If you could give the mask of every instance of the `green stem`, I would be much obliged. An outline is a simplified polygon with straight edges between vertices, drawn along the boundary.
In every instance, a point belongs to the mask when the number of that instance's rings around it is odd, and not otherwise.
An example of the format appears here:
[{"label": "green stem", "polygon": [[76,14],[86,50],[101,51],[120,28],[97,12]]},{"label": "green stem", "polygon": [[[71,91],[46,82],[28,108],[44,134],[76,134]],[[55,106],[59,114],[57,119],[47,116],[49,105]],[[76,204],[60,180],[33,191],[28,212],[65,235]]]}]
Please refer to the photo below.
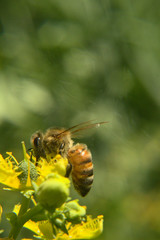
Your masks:
[{"label": "green stem", "polygon": [[23,195],[21,207],[19,212],[18,217],[24,214],[27,210],[29,206],[30,200],[30,198],[28,198]]},{"label": "green stem", "polygon": [[[13,226],[12,224],[12,228],[9,235],[9,238],[13,238],[14,240],[16,239],[18,235],[21,230],[21,229],[26,222],[34,216],[42,211],[44,209],[39,205],[38,205],[27,211],[28,207],[27,208],[28,202],[26,197],[25,201],[23,198],[22,204],[23,202],[23,207],[21,206],[20,212],[19,212],[16,223]],[[28,199],[29,201],[31,200],[29,199]]]}]

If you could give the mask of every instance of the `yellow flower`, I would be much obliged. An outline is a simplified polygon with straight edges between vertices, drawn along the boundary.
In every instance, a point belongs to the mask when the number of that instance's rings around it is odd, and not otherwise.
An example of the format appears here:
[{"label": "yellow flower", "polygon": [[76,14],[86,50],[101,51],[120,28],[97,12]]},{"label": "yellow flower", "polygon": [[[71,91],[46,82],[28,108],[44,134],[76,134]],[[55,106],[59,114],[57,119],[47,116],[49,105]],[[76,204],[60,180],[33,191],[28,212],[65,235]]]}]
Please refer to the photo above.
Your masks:
[{"label": "yellow flower", "polygon": [[37,184],[40,185],[45,179],[49,174],[53,173],[57,173],[62,176],[65,176],[66,172],[66,170],[68,162],[67,158],[62,158],[62,156],[58,154],[53,158],[49,158],[51,159],[48,161],[45,159],[41,158],[38,164],[37,169],[39,173],[39,178],[37,180]]},{"label": "yellow flower", "polygon": [[32,161],[34,162],[30,162],[31,156],[26,153],[24,142],[22,142],[23,153],[24,155],[24,160],[22,160],[19,164],[18,162],[10,152],[6,153],[9,155],[7,158],[3,158],[1,154],[0,157],[0,182],[8,188],[10,189],[23,191],[22,190],[33,189],[32,185],[32,181],[36,182],[37,185],[39,185],[44,181],[48,174],[55,173],[57,173],[62,176],[65,176],[67,164],[68,164],[68,160],[66,158],[62,158],[60,154],[56,155],[53,159],[49,155],[47,159],[40,159],[40,160],[37,167],[35,164],[36,160],[34,156],[32,156]]},{"label": "yellow flower", "polygon": [[83,239],[91,239],[95,238],[101,234],[103,230],[103,216],[101,215],[96,218],[92,219],[89,215],[87,218],[87,221],[79,224],[73,225],[70,223],[67,224],[68,235],[65,233],[61,231],[57,234],[56,238],[53,238],[53,231],[51,225],[52,224],[48,221],[43,221],[37,222],[29,221],[23,226],[28,229],[29,229],[35,233],[39,238],[44,239],[54,239],[58,240]]},{"label": "yellow flower", "polygon": [[13,153],[8,153],[9,157],[8,157],[4,159],[1,154],[0,157],[0,183],[1,183],[10,188],[17,189],[19,188],[20,184],[20,180],[18,178],[18,174],[19,176],[20,172],[16,172],[16,167],[17,163],[15,159],[12,154]]},{"label": "yellow flower", "polygon": [[[37,238],[49,240],[55,239],[59,240],[82,239],[92,239],[98,236],[103,230],[103,216],[99,216],[94,219],[90,216],[86,216],[86,206],[79,206],[78,200],[74,200],[70,201],[69,194],[70,180],[65,177],[68,163],[68,159],[58,154],[55,156],[47,155],[46,159],[40,158],[37,164],[36,159],[32,154],[28,155],[23,141],[22,143],[24,158],[19,164],[12,154],[13,153],[7,153],[8,157],[4,159],[0,154],[0,182],[8,188],[12,190],[19,190],[24,195],[23,200],[21,205],[14,205],[13,213],[8,215],[12,228],[9,236],[15,237],[18,231],[23,227],[30,229],[34,233]],[[34,204],[33,208],[29,208],[29,203],[30,199]],[[1,221],[2,209],[0,205],[0,219]],[[13,222],[15,219],[16,223]]]},{"label": "yellow flower", "polygon": [[70,228],[68,232],[69,232],[69,235],[65,234],[62,237],[59,233],[59,237],[58,235],[57,238],[59,240],[65,239],[63,240],[76,239],[91,239],[95,238],[101,234],[103,230],[103,216],[101,215],[96,218],[92,219],[89,215],[87,218],[87,222],[83,222],[80,224],[78,224],[73,227]]}]

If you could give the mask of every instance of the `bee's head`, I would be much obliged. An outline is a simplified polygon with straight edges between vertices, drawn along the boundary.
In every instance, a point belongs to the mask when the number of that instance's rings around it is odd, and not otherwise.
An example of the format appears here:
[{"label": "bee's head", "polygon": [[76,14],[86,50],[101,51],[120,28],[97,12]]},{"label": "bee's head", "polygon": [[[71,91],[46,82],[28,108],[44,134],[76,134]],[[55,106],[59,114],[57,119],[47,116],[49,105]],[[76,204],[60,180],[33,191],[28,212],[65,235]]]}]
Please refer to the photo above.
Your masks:
[{"label": "bee's head", "polygon": [[39,157],[44,157],[45,159],[45,153],[44,151],[42,141],[43,143],[43,134],[39,131],[38,131],[34,133],[31,137],[30,141],[34,151],[34,153],[37,159],[41,158]]},{"label": "bee's head", "polygon": [[32,135],[31,138],[31,143],[33,147],[34,148],[38,148],[42,143],[43,136],[41,132],[39,131],[38,131]]},{"label": "bee's head", "polygon": [[51,153],[56,155],[57,154],[61,154],[62,156],[66,156],[72,140],[71,140],[69,132],[68,134],[63,134],[64,129],[49,129],[44,136],[43,141],[43,146],[45,150],[45,152],[49,154]]}]

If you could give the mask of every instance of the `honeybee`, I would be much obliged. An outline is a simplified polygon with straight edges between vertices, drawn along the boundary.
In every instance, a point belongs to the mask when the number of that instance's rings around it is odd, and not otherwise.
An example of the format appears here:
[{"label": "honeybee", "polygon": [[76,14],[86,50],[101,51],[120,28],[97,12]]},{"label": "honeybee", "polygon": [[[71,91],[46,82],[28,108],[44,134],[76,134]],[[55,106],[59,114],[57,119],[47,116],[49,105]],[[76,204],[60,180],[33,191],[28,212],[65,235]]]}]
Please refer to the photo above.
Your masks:
[{"label": "honeybee", "polygon": [[93,171],[92,155],[90,151],[85,144],[80,143],[74,144],[72,138],[74,138],[76,133],[90,128],[97,127],[108,122],[91,123],[89,121],[74,126],[67,129],[61,128],[62,129],[52,128],[48,129],[44,134],[40,131],[38,131],[31,136],[31,142],[36,159],[37,164],[40,157],[46,158],[47,154],[52,154],[52,157],[59,153],[62,157],[66,157],[69,161],[66,173],[66,177],[72,176],[73,185],[79,194],[84,197],[90,191],[93,181],[94,176]]}]

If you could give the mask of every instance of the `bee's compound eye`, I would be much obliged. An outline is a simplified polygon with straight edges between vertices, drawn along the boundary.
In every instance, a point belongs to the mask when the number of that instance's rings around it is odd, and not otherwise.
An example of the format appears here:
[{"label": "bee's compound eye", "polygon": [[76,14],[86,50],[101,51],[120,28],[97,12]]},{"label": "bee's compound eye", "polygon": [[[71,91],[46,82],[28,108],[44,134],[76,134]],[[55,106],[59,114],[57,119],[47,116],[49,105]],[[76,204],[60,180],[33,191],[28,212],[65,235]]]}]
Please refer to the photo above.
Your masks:
[{"label": "bee's compound eye", "polygon": [[33,142],[35,147],[38,147],[40,143],[40,137],[36,137]]}]

